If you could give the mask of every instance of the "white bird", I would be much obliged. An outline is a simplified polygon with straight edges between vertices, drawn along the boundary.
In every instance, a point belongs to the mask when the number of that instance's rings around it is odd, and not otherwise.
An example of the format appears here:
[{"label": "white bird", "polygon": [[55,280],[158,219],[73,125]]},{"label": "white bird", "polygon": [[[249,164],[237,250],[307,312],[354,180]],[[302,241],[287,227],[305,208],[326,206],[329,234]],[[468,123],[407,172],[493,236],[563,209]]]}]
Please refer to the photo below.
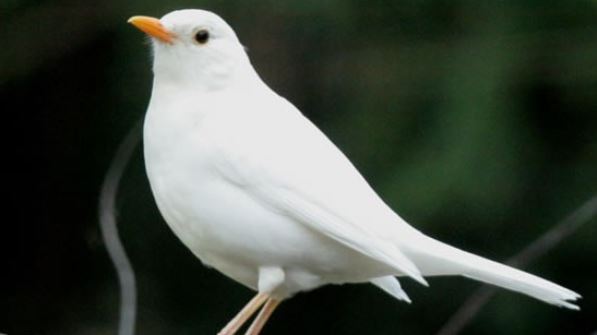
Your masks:
[{"label": "white bird", "polygon": [[455,248],[427,236],[408,224],[381,199],[341,151],[292,104],[275,93],[260,79],[232,28],[216,14],[202,10],[182,10],[172,12],[159,19],[143,16],[132,17],[129,22],[152,37],[154,83],[144,126],[144,150],[147,172],[153,194],[163,217],[182,242],[203,262],[259,293],[219,334],[234,334],[257,310],[262,309],[246,334],[258,334],[279,302],[299,292],[311,290],[326,284],[371,283],[398,299],[411,302],[395,277],[407,276],[426,286],[426,276],[460,275],[522,293],[551,304],[578,310],[571,302],[580,297],[577,293],[541,278]]}]

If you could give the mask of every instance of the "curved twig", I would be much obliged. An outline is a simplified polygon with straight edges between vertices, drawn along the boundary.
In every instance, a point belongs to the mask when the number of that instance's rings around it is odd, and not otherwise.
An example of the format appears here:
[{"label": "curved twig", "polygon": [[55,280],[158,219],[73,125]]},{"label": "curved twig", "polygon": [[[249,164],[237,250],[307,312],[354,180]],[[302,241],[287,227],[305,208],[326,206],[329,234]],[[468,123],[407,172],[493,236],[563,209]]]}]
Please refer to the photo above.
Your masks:
[{"label": "curved twig", "polygon": [[[530,244],[520,252],[506,261],[506,264],[520,268],[525,266],[532,261],[543,255],[573,233],[597,214],[597,196],[594,196]],[[483,286],[470,295],[461,306],[438,331],[436,335],[455,335],[461,332],[474,318],[482,308],[493,296],[497,290],[495,287]]]},{"label": "curved twig", "polygon": [[107,172],[102,185],[99,200],[99,221],[101,233],[109,255],[117,273],[120,289],[120,315],[118,335],[134,335],[136,312],[136,284],[134,272],[118,234],[116,215],[116,199],[121,178],[130,160],[133,153],[141,138],[141,122],[138,122],[129,132],[120,144]]}]

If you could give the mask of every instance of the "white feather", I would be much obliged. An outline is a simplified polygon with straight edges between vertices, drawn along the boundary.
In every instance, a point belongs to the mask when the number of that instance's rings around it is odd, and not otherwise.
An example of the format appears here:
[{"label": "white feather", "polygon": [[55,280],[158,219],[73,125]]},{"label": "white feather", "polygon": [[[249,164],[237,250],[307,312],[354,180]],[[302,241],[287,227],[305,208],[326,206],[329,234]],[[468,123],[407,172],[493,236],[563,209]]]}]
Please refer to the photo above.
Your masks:
[{"label": "white feather", "polygon": [[371,283],[397,299],[404,301],[408,303],[412,303],[410,299],[406,293],[402,288],[399,282],[395,277],[391,276],[387,276],[383,277],[380,277],[372,279]]}]

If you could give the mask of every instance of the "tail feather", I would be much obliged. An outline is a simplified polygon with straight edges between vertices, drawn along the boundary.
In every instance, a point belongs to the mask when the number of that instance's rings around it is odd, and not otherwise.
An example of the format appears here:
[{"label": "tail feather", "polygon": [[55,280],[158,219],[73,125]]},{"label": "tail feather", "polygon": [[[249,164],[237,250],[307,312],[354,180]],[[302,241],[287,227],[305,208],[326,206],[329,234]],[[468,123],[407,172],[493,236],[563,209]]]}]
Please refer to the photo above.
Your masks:
[{"label": "tail feather", "polygon": [[386,276],[384,277],[380,277],[371,279],[371,283],[397,299],[405,301],[408,303],[412,303],[410,299],[406,293],[402,288],[399,282],[395,277],[391,276]]},{"label": "tail feather", "polygon": [[578,306],[570,302],[582,297],[575,292],[549,281],[517,269],[484,258],[448,245],[421,234],[420,239],[415,245],[411,246],[406,254],[414,261],[424,276],[445,275],[460,275],[483,282],[525,294],[551,304],[571,309],[578,310]]}]

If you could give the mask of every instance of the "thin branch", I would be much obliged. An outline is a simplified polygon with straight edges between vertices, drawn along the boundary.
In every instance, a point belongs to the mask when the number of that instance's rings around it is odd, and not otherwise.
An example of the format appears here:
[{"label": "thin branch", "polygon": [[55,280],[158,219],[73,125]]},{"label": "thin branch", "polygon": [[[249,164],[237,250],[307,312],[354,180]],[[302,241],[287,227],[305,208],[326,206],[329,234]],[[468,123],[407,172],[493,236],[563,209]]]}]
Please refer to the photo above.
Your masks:
[{"label": "thin branch", "polygon": [[[592,219],[597,213],[597,195],[586,202],[517,254],[506,261],[506,264],[520,268],[540,257],[546,253],[575,232],[583,225]],[[478,313],[497,291],[494,287],[485,286],[480,288],[470,295],[461,306],[438,331],[436,335],[455,335],[460,333],[475,317]]]},{"label": "thin branch", "polygon": [[117,222],[116,199],[121,179],[135,149],[141,138],[141,122],[138,122],[129,132],[120,144],[108,170],[102,185],[99,201],[99,217],[100,229],[109,255],[117,273],[120,287],[120,315],[118,335],[134,335],[136,312],[136,284],[134,272],[120,239],[117,227]]}]

